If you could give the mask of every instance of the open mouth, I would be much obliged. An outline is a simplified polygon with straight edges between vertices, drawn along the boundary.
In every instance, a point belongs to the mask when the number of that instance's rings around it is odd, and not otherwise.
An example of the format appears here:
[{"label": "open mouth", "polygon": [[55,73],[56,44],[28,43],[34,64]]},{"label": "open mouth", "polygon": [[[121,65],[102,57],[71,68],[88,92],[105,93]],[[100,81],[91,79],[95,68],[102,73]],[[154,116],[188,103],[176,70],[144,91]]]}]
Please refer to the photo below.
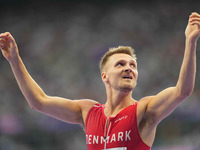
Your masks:
[{"label": "open mouth", "polygon": [[121,78],[126,79],[132,79],[132,76],[128,75],[125,75]]}]

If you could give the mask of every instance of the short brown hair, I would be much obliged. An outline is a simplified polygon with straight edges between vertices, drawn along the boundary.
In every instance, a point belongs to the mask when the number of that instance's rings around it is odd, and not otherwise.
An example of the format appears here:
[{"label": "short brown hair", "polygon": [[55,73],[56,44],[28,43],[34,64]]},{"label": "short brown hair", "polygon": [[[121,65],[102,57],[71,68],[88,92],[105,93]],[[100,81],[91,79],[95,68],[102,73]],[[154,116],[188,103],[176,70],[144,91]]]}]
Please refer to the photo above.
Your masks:
[{"label": "short brown hair", "polygon": [[127,54],[134,58],[136,60],[137,58],[136,57],[135,50],[132,48],[128,46],[119,46],[117,47],[109,48],[109,49],[102,57],[99,64],[100,70],[100,72],[102,72],[107,61],[108,61],[109,57],[113,55],[114,54],[118,53],[122,53]]}]

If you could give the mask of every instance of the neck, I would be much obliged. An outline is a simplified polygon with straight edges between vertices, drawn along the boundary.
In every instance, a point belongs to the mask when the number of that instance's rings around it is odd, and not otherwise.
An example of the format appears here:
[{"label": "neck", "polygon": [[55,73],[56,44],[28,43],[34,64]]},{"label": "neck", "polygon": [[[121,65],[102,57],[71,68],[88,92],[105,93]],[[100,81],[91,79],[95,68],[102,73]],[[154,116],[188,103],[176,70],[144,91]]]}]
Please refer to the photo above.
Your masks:
[{"label": "neck", "polygon": [[116,91],[112,91],[114,92],[107,92],[107,100],[105,106],[104,112],[107,117],[114,116],[120,111],[124,108],[134,103],[136,101],[131,97],[132,95],[132,91],[126,92]]}]

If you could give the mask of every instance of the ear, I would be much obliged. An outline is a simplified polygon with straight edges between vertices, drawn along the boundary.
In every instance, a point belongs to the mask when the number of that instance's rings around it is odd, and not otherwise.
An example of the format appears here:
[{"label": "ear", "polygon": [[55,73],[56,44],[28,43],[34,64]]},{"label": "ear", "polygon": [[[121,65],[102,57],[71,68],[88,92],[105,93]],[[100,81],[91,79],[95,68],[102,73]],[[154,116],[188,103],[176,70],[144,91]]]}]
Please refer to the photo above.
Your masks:
[{"label": "ear", "polygon": [[108,80],[107,77],[106,72],[102,72],[101,75],[102,81],[105,82]]}]

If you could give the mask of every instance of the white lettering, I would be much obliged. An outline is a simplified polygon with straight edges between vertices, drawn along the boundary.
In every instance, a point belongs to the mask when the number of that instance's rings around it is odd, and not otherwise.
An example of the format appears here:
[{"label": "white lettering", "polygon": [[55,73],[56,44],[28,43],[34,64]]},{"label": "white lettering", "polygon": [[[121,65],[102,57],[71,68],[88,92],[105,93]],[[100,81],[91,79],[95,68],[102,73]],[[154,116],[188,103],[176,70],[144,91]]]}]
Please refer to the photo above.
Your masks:
[{"label": "white lettering", "polygon": [[131,130],[124,132],[126,133],[125,136],[125,141],[127,141],[127,139],[131,140],[130,135]]},{"label": "white lettering", "polygon": [[106,140],[104,136],[94,135],[87,135],[86,133],[86,144],[102,144],[106,142],[106,143],[110,143],[123,141],[131,141],[131,130],[127,130],[129,131],[120,132],[112,134],[111,135],[106,137]]},{"label": "white lettering", "polygon": [[104,141],[105,142],[103,135],[102,137],[101,135],[101,145]]},{"label": "white lettering", "polygon": [[98,140],[99,136],[95,136],[94,134],[93,139],[93,144],[96,144],[94,143],[98,144]]},{"label": "white lettering", "polygon": [[118,132],[118,141],[121,141],[119,140],[120,138],[122,142],[123,140],[123,132]]},{"label": "white lettering", "polygon": [[114,142],[112,141],[116,142],[116,138],[114,133],[111,138],[110,143]]},{"label": "white lettering", "polygon": [[86,144],[88,144],[88,135],[86,133]]},{"label": "white lettering", "polygon": [[106,139],[107,143],[109,143],[109,140],[110,136],[107,136]]},{"label": "white lettering", "polygon": [[124,119],[127,119],[128,116],[126,115],[124,116],[123,116],[115,121],[115,123]]},{"label": "white lettering", "polygon": [[89,135],[88,144],[91,144],[91,141],[92,135]]}]

